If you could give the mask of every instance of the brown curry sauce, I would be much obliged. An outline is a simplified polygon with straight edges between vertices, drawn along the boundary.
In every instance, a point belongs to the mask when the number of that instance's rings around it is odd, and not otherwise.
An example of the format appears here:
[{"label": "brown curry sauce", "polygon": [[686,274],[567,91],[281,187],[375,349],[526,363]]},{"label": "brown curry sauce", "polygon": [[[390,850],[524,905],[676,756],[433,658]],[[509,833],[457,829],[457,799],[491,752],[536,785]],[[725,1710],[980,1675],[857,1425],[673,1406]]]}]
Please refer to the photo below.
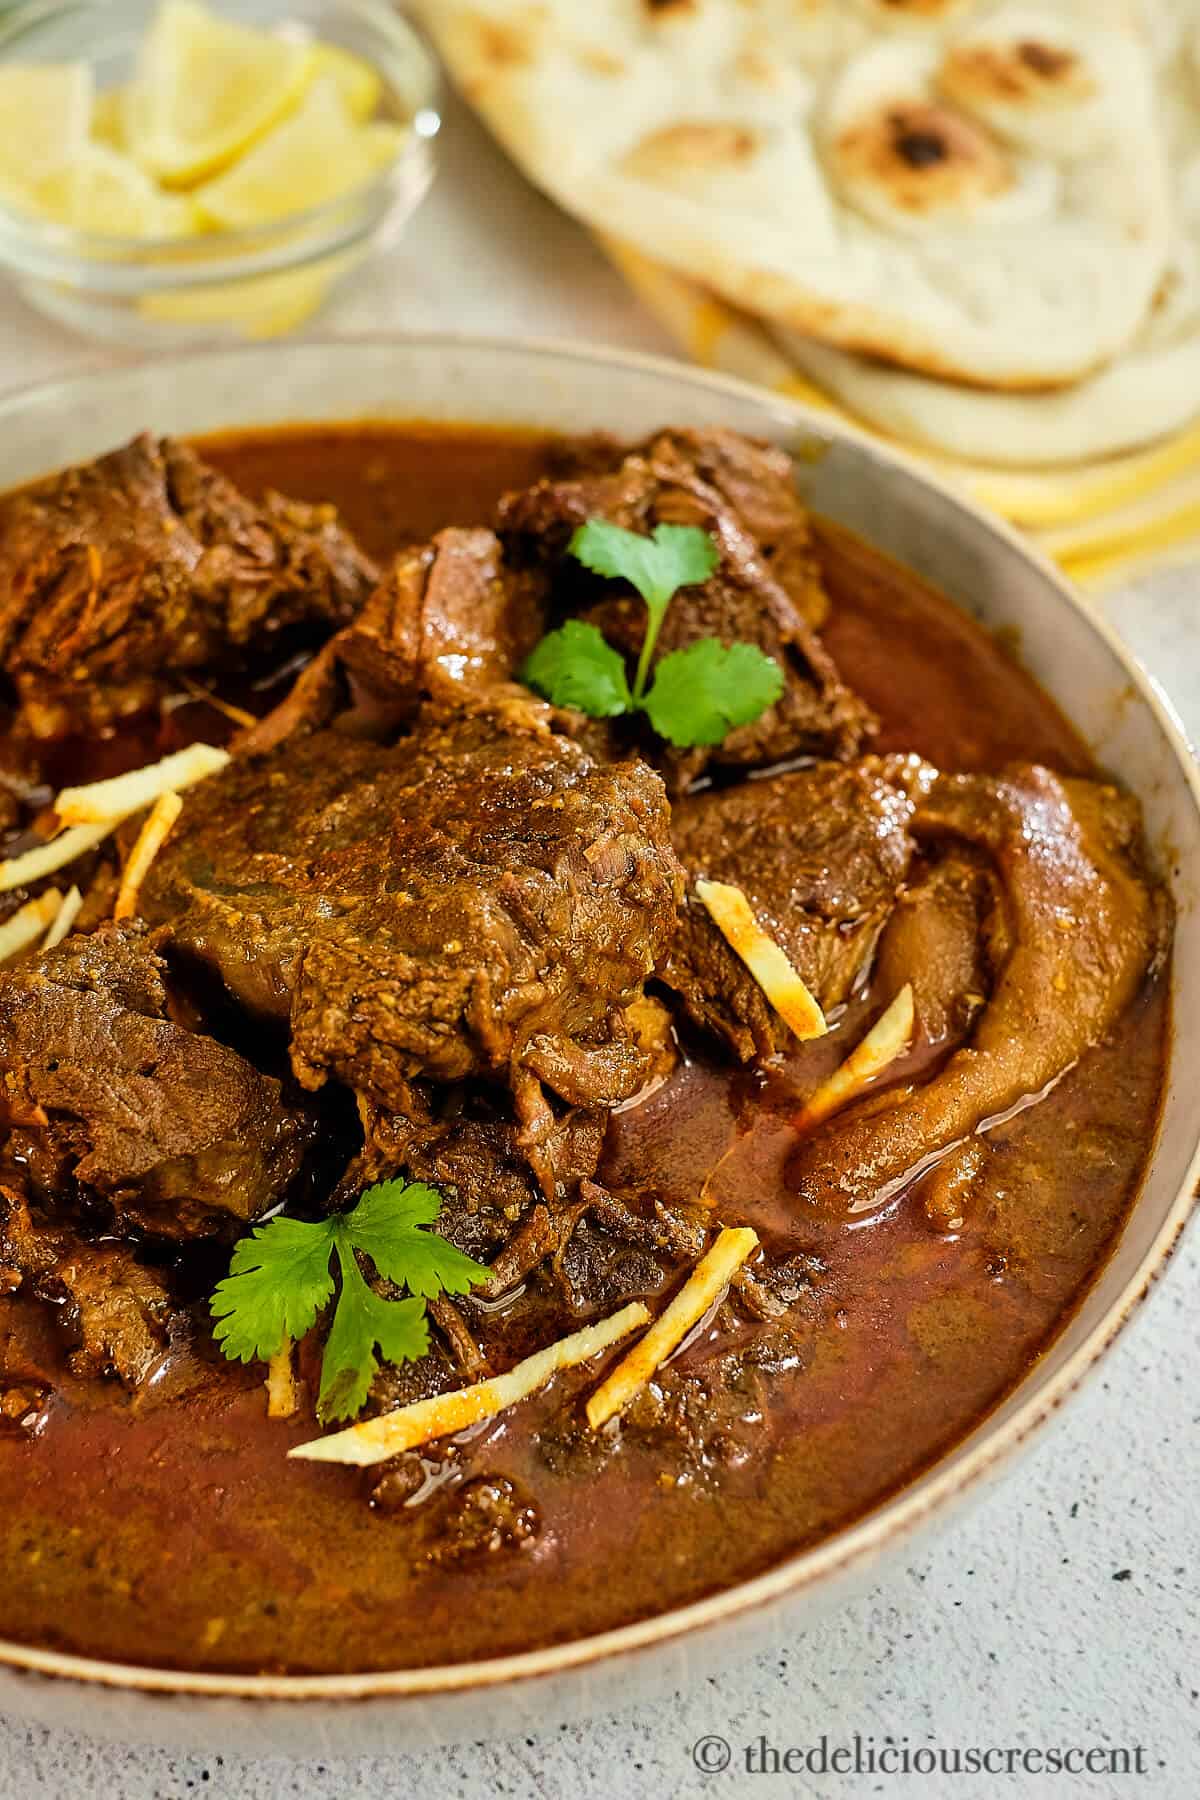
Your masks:
[{"label": "brown curry sauce", "polygon": [[[957,1234],[937,1234],[905,1199],[861,1224],[798,1221],[782,1172],[792,1137],[780,1113],[792,1089],[842,1059],[870,996],[850,1007],[837,1030],[764,1082],[714,1062],[690,1061],[644,1104],[613,1119],[602,1174],[656,1184],[665,1197],[687,1199],[728,1151],[713,1194],[729,1193],[773,1253],[817,1252],[828,1268],[804,1301],[795,1365],[773,1377],[769,1410],[749,1402],[719,1471],[680,1467],[642,1443],[581,1472],[548,1466],[532,1438],[537,1425],[595,1377],[563,1376],[544,1394],[481,1429],[462,1459],[465,1471],[512,1476],[537,1503],[542,1529],[528,1548],[461,1568],[430,1561],[427,1507],[369,1510],[357,1470],[285,1461],[286,1448],[313,1435],[311,1418],[268,1421],[260,1373],[219,1363],[199,1345],[165,1356],[159,1380],[134,1400],[63,1371],[47,1320],[19,1298],[0,1303],[0,1343],[12,1361],[55,1366],[56,1391],[42,1429],[32,1440],[0,1432],[0,1635],[57,1649],[149,1665],[242,1671],[328,1672],[424,1666],[505,1654],[606,1629],[695,1600],[763,1570],[864,1514],[944,1453],[1026,1374],[1105,1260],[1135,1196],[1154,1135],[1168,1041],[1166,983],[1159,977],[1118,1025],[1047,1097],[993,1132],[987,1187]],[[916,580],[837,530],[822,526],[819,546],[835,614],[824,636],[845,678],[882,717],[881,747],[918,751],[944,770],[997,767],[1014,756],[1078,774],[1093,769],[1084,746],[1041,691],[983,631]],[[451,521],[484,520],[498,493],[536,477],[547,453],[543,441],[465,430],[373,427],[264,433],[205,445],[206,454],[251,494],[269,485],[301,498],[332,500],[368,550],[378,555]],[[140,761],[136,744],[114,759]]]}]

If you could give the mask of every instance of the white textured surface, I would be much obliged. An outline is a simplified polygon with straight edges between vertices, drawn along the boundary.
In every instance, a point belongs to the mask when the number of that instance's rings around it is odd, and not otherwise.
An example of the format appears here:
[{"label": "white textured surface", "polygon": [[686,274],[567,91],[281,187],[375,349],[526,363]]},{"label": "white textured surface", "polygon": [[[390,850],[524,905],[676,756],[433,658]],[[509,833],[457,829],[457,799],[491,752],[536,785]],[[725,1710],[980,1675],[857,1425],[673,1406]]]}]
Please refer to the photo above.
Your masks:
[{"label": "white textured surface", "polygon": [[[569,1729],[548,1718],[538,1736],[388,1759],[337,1763],[244,1762],[223,1756],[175,1758],[160,1750],[121,1749],[0,1719],[0,1799],[184,1800],[190,1794],[220,1800],[320,1800],[538,1796],[551,1800],[772,1793],[809,1796],[907,1794],[961,1800],[1146,1791],[1174,1800],[1200,1795],[1200,1330],[1197,1326],[1200,1238],[1194,1230],[1148,1305],[1061,1422],[975,1511],[948,1526],[935,1548],[781,1652],[735,1668],[652,1710],[644,1707]],[[647,349],[667,349],[659,330],[635,308],[589,243],[518,182],[468,121],[451,118],[445,175],[394,262],[364,282],[335,322],[352,330],[384,325],[589,337]],[[752,1775],[736,1771],[740,1747],[764,1737],[779,1749],[816,1743],[824,1732],[832,1745],[867,1738],[949,1746],[1143,1745],[1145,1777]],[[1200,739],[1200,572],[1180,571],[1107,602],[1110,612]],[[97,359],[0,295],[0,387]],[[727,1774],[700,1776],[690,1758],[693,1742],[710,1733],[730,1740],[736,1764]]]}]

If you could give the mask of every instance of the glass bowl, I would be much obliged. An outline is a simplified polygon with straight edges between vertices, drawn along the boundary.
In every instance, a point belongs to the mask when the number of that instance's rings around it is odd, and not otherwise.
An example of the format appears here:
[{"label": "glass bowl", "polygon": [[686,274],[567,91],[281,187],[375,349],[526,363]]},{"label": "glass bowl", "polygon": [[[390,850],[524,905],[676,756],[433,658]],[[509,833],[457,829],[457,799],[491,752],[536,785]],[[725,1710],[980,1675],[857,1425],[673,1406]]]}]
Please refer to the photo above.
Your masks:
[{"label": "glass bowl", "polygon": [[[394,158],[364,184],[324,204],[264,226],[165,239],[103,237],[24,214],[0,202],[0,260],[31,304],[77,331],[139,350],[278,336],[312,319],[365,257],[394,243],[429,186],[434,168],[433,143],[440,126],[438,69],[432,54],[387,0],[220,0],[217,9],[224,17],[353,50],[373,65],[384,83],[379,116],[408,122],[409,128]],[[0,17],[0,65],[84,60],[92,66],[98,92],[129,80],[140,43],[157,11],[157,0],[33,0]]]}]

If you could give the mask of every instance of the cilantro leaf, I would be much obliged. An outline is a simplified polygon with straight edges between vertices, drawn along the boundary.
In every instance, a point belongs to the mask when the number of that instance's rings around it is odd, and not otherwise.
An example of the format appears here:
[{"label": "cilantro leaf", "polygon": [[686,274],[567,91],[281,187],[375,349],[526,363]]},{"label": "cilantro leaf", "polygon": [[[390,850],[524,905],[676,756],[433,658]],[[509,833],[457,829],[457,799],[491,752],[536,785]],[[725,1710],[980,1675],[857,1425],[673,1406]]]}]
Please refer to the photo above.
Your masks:
[{"label": "cilantro leaf", "polygon": [[[287,1340],[306,1333],[335,1293],[334,1259],[340,1276],[332,1325],[324,1348],[318,1411],[321,1420],[350,1417],[362,1407],[379,1365],[376,1347],[385,1362],[411,1361],[427,1353],[429,1338],[425,1301],[441,1292],[464,1293],[486,1279],[489,1271],[432,1230],[442,1199],[432,1186],[395,1179],[368,1187],[352,1210],[311,1223],[280,1216],[255,1229],[234,1248],[228,1276],[218,1284],[211,1302],[215,1338],[227,1358],[245,1362],[271,1359]],[[408,1299],[385,1299],[368,1284],[357,1258],[366,1255],[382,1278],[411,1291]]]},{"label": "cilantro leaf", "polygon": [[232,1253],[229,1276],[217,1285],[210,1308],[217,1323],[213,1333],[227,1358],[244,1362],[269,1358],[277,1353],[285,1338],[298,1338],[308,1331],[333,1293],[334,1280],[329,1261],[334,1242],[335,1221],[331,1219],[312,1224],[278,1216],[239,1241]]},{"label": "cilantro leaf", "polygon": [[377,1344],[385,1361],[396,1363],[418,1360],[430,1347],[425,1305],[421,1298],[384,1300],[367,1285],[352,1248],[339,1239],[337,1247],[341,1284],[337,1308],[324,1350],[317,1410],[320,1421],[350,1418],[362,1409],[380,1364],[375,1352]]},{"label": "cilantro leaf", "polygon": [[753,645],[741,641],[727,647],[708,637],[664,657],[657,666],[654,684],[642,705],[657,732],[677,747],[719,744],[731,729],[755,721],[783,692],[783,673],[778,662]]},{"label": "cilantro leaf", "polygon": [[623,659],[593,624],[574,619],[542,639],[528,658],[521,673],[527,684],[559,705],[571,706],[597,719],[644,711],[658,734],[679,748],[719,744],[729,731],[754,720],[781,697],[784,679],[781,665],[750,643],[725,646],[714,638],[702,638],[664,657],[656,667],[653,685],[646,689],[665,611],[680,588],[706,581],[719,563],[719,548],[709,533],[694,526],[658,524],[650,537],[600,519],[590,519],[574,531],[568,547],[571,554],[593,573],[627,581],[646,602],[647,623],[631,692]]},{"label": "cilantro leaf", "polygon": [[650,538],[600,519],[592,519],[576,529],[568,545],[569,553],[595,573],[629,581],[647,605],[648,621],[633,688],[634,703],[641,701],[663,617],[674,595],[682,587],[706,581],[719,563],[719,551],[709,533],[697,527],[658,523]]},{"label": "cilantro leaf", "polygon": [[463,1295],[488,1278],[488,1270],[437,1233],[423,1228],[435,1222],[440,1208],[440,1194],[424,1184],[391,1180],[366,1189],[354,1211],[347,1218],[347,1230],[354,1247],[369,1256],[380,1274],[426,1299],[443,1292]]},{"label": "cilantro leaf", "polygon": [[557,705],[576,709],[594,718],[614,717],[630,711],[631,698],[623,659],[594,624],[573,620],[542,638],[525,662],[520,677],[527,685]]},{"label": "cilantro leaf", "polygon": [[679,588],[706,580],[716,567],[720,555],[710,535],[699,527],[658,524],[650,537],[598,518],[590,519],[575,530],[567,551],[592,572],[629,581],[651,610],[662,611]]}]

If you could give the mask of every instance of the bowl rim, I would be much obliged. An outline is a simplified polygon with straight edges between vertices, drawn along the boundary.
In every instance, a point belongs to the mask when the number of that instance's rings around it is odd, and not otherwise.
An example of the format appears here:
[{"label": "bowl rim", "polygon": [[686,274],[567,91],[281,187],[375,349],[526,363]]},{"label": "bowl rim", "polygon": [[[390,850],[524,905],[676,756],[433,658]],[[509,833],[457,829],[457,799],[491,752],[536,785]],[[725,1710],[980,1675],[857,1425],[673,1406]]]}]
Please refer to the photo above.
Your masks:
[{"label": "bowl rim", "polygon": [[[22,275],[104,290],[115,295],[186,291],[299,269],[355,246],[385,224],[392,207],[420,198],[429,175],[433,145],[443,125],[444,81],[429,43],[410,17],[381,0],[336,0],[336,5],[362,18],[379,36],[381,43],[372,58],[386,87],[396,87],[389,73],[403,57],[414,71],[415,102],[406,132],[392,156],[355,187],[326,201],[258,225],[165,237],[134,237],[92,232],[25,212],[0,197],[0,264]],[[11,52],[31,29],[90,7],[100,14],[105,0],[22,0],[0,19],[0,67],[9,66]],[[86,49],[78,60],[89,61]]]},{"label": "bowl rim", "polygon": [[[230,1674],[122,1663],[0,1640],[0,1671],[61,1679],[124,1692],[254,1702],[420,1701],[542,1681],[596,1665],[612,1664],[759,1613],[852,1569],[867,1569],[878,1555],[908,1541],[931,1516],[975,1489],[1045,1425],[1105,1355],[1166,1270],[1188,1221],[1200,1208],[1200,1117],[1187,1169],[1164,1220],[1122,1288],[1055,1375],[1017,1404],[1003,1424],[989,1424],[986,1413],[969,1438],[851,1525],[808,1549],[789,1554],[761,1574],[682,1607],[600,1633],[538,1649],[456,1665],[329,1675]],[[718,414],[722,398],[751,402],[819,442],[849,442],[887,470],[899,470],[964,516],[975,531],[1004,543],[1034,569],[1063,605],[1107,647],[1171,750],[1172,760],[1200,817],[1200,765],[1173,706],[1107,620],[1077,592],[1046,556],[1009,525],[945,481],[919,458],[851,423],[773,390],[663,356],[572,340],[444,332],[305,335],[293,347],[315,348],[335,357],[340,347],[482,353],[502,359],[506,353],[656,376],[711,394]],[[127,364],[78,371],[0,393],[0,422],[40,399],[68,402],[74,389],[131,373]],[[288,346],[247,345],[141,358],[132,366],[166,366],[288,353]]]}]

